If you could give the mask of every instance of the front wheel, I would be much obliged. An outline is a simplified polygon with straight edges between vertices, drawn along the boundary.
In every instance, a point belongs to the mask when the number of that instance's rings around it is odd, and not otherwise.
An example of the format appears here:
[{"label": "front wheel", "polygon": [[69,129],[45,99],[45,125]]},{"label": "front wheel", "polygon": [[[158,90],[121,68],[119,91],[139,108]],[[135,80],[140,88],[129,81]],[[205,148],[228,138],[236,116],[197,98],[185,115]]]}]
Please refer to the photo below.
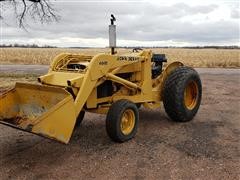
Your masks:
[{"label": "front wheel", "polygon": [[106,129],[107,133],[112,140],[118,142],[123,142],[132,139],[135,135],[137,131],[138,123],[139,119],[139,115],[137,106],[133,103],[127,100],[120,100],[113,103],[108,112],[106,120]]},{"label": "front wheel", "polygon": [[165,82],[163,92],[163,102],[165,110],[168,115],[172,120],[180,122],[184,122],[192,120],[199,108],[201,102],[202,92],[202,87],[200,78],[198,74],[193,68],[187,67],[178,67],[168,76]]},{"label": "front wheel", "polygon": [[78,116],[76,120],[75,127],[76,128],[80,126],[84,118],[85,112],[86,111],[81,111]]}]

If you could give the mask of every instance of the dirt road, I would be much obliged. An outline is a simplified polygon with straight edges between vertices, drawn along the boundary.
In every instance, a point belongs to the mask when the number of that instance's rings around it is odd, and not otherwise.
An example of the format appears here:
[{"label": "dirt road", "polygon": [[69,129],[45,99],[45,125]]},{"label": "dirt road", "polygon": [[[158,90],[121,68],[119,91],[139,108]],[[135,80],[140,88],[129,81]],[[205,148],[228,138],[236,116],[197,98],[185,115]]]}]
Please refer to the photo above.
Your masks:
[{"label": "dirt road", "polygon": [[[0,65],[0,73],[6,73],[23,74],[42,74],[47,73],[49,66],[47,65],[23,65],[18,64],[14,65]],[[239,74],[240,76],[240,69],[232,69],[214,68],[196,68],[199,73],[202,74]]]},{"label": "dirt road", "polygon": [[135,139],[125,143],[120,144],[112,142],[108,137],[105,131],[105,115],[100,115],[87,113],[82,125],[74,133],[69,145],[64,145],[56,142],[0,125],[0,179],[115,179],[198,179],[240,179],[240,142],[239,138],[240,134],[240,96],[239,92],[240,86],[240,70],[226,70],[198,69],[201,75],[203,86],[203,97],[201,106],[197,115],[193,121],[188,123],[176,123],[169,120],[165,113],[163,108],[151,111],[141,108],[139,129]]}]

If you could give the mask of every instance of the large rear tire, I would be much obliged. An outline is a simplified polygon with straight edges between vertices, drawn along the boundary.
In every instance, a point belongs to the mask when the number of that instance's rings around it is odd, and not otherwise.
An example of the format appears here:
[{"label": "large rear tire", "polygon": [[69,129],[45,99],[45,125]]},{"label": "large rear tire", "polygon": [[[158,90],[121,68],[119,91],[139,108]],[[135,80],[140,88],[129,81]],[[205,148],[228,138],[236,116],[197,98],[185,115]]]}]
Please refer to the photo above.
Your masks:
[{"label": "large rear tire", "polygon": [[124,142],[133,138],[136,134],[138,126],[139,118],[139,114],[137,106],[133,103],[127,100],[120,100],[113,103],[108,112],[106,120],[106,130],[108,135],[113,141],[120,142]]},{"label": "large rear tire", "polygon": [[199,108],[201,102],[202,94],[202,87],[200,78],[197,72],[192,68],[183,66],[184,67],[179,67],[174,70],[167,78],[164,85],[163,94],[163,102],[165,110],[168,115],[172,120],[180,122],[184,122],[192,120],[193,118],[196,114]]}]

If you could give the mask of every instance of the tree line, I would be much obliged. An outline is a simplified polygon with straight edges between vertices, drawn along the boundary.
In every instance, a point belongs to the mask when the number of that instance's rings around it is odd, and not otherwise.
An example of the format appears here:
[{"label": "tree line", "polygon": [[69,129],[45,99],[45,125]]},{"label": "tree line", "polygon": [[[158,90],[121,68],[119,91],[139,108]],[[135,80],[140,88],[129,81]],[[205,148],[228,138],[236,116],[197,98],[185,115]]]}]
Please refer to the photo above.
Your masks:
[{"label": "tree line", "polygon": [[[234,45],[226,46],[222,46],[213,45],[209,46],[137,46],[137,48],[142,48],[142,49],[147,48],[152,48],[150,49],[159,48],[177,48],[192,49],[240,49],[240,46]],[[129,49],[136,48],[135,46],[122,46],[118,48],[124,48]]]},{"label": "tree line", "polygon": [[[143,48],[141,49],[148,48],[152,48],[150,49],[159,48],[176,48],[193,49],[240,49],[240,46],[234,45],[230,46],[185,46],[181,47],[173,46],[137,46],[137,48]],[[16,43],[14,44],[0,44],[0,48],[58,48],[60,47],[50,45],[46,45],[28,44],[20,44]],[[130,49],[136,48],[136,46],[121,46],[117,48],[121,48]],[[93,48],[91,47],[64,47],[67,48],[76,49],[80,49]],[[104,47],[107,48],[109,47]]]},{"label": "tree line", "polygon": [[14,44],[0,44],[0,48],[57,48],[56,46],[44,45],[41,46],[36,44],[20,44],[16,43]]}]

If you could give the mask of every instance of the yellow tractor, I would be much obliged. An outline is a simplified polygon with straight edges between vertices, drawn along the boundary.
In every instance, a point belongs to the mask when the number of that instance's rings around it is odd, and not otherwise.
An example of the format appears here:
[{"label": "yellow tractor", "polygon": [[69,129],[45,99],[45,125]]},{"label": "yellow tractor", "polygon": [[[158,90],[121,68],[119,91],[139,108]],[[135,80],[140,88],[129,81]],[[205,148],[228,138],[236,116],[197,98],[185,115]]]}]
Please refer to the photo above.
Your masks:
[{"label": "yellow tractor", "polygon": [[117,142],[124,142],[134,137],[137,131],[139,120],[139,115],[138,108],[142,105],[146,108],[154,109],[160,107],[162,101],[166,112],[173,121],[184,122],[192,120],[200,106],[202,90],[201,81],[197,72],[193,69],[184,65],[180,62],[173,62],[164,68],[163,64],[166,60],[165,54],[155,54],[150,50],[143,50],[139,48],[135,48],[131,53],[120,55],[115,52],[116,42],[116,25],[114,25],[115,19],[113,15],[109,27],[109,37],[111,53],[103,53],[93,56],[81,54],[75,54],[63,53],[54,58],[50,66],[48,73],[38,78],[39,84],[16,83],[14,88],[0,96],[0,123],[6,125],[65,143],[69,142],[71,136],[75,126],[79,126],[84,117],[85,112],[98,113],[106,114],[106,129],[107,133],[111,139]]}]

